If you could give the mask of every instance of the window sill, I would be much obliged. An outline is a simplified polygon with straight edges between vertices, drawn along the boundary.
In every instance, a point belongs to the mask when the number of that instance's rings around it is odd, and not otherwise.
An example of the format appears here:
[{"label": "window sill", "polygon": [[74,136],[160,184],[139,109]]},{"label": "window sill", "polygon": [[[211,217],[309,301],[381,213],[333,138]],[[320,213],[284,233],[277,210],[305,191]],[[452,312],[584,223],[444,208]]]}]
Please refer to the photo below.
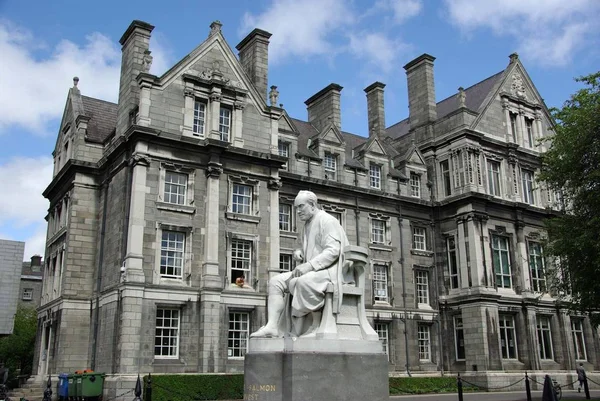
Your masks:
[{"label": "window sill", "polygon": [[153,361],[152,364],[153,366],[162,365],[170,366],[177,365],[185,365],[185,363],[177,357],[159,357],[155,356]]},{"label": "window sill", "polygon": [[191,206],[174,204],[158,201],[156,203],[157,209],[162,210],[170,211],[174,212],[190,214],[194,214],[196,210],[195,206]]},{"label": "window sill", "polygon": [[431,306],[431,305],[423,303],[418,303],[417,308],[417,309],[424,310],[432,311],[434,309]]},{"label": "window sill", "polygon": [[67,229],[66,225],[65,225],[63,226],[62,226],[51,236],[47,242],[49,244],[51,244],[57,241],[60,237],[66,233]]},{"label": "window sill", "polygon": [[388,252],[390,252],[394,249],[392,248],[394,247],[386,245],[377,243],[372,243],[368,245],[368,246],[369,249],[382,251]]},{"label": "window sill", "polygon": [[225,287],[226,290],[237,291],[246,291],[255,292],[256,290],[252,287],[247,284],[243,284],[245,285],[241,287],[240,286],[234,283],[232,283]]},{"label": "window sill", "polygon": [[392,307],[392,306],[389,302],[383,301],[374,301],[373,303],[373,307]]},{"label": "window sill", "polygon": [[433,257],[433,252],[431,251],[425,251],[421,250],[411,249],[411,251],[410,251],[412,255],[422,256],[429,257]]},{"label": "window sill", "polygon": [[294,232],[288,231],[280,231],[280,237],[286,238],[297,239],[298,234]]},{"label": "window sill", "polygon": [[261,218],[260,216],[244,215],[245,214],[234,213],[229,211],[227,212],[226,213],[226,218],[232,220],[243,221],[255,224],[257,224],[260,222]]},{"label": "window sill", "polygon": [[158,284],[159,285],[173,286],[184,287],[188,287],[189,285],[188,286],[185,282],[184,284],[183,278],[177,278],[159,277]]}]

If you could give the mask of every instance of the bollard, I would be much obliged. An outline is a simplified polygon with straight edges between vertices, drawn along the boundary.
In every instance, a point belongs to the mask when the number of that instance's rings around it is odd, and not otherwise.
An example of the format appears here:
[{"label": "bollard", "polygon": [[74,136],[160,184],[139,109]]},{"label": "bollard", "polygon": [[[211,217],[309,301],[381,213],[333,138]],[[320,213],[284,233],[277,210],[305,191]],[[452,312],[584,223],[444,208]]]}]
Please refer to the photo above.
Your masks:
[{"label": "bollard", "polygon": [[590,400],[590,395],[588,383],[587,378],[587,376],[584,372],[584,388],[586,399]]},{"label": "bollard", "polygon": [[50,401],[52,400],[51,377],[49,374],[46,386],[47,388],[44,390],[43,395],[43,401]]},{"label": "bollard", "polygon": [[135,396],[134,400],[132,401],[141,401],[140,395],[141,397],[142,393],[142,389],[141,382],[139,374],[138,375],[134,392]]},{"label": "bollard", "polygon": [[526,391],[527,401],[532,401],[530,383],[527,372],[525,374],[525,387]]},{"label": "bollard", "polygon": [[458,396],[458,401],[463,401],[463,389],[462,380],[459,373],[457,378]]},{"label": "bollard", "polygon": [[148,378],[145,384],[144,401],[152,401],[152,384],[151,373],[150,375],[149,373]]}]

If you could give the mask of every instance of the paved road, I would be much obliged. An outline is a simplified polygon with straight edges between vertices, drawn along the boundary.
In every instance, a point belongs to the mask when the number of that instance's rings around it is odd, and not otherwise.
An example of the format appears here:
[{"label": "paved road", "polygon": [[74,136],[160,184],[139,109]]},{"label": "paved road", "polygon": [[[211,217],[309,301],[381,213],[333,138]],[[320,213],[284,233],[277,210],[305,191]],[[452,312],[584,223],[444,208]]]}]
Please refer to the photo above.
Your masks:
[{"label": "paved road", "polygon": [[[464,393],[464,401],[526,401],[526,394],[524,390],[517,392],[502,392]],[[417,395],[391,396],[389,401],[394,401],[412,399],[420,401],[457,401],[458,397],[457,393],[450,393],[448,394],[435,394]],[[585,400],[585,394],[572,390],[563,390],[563,399],[578,399]],[[532,401],[542,401],[542,391],[532,391]],[[590,390],[591,400],[600,400],[600,390]]]}]

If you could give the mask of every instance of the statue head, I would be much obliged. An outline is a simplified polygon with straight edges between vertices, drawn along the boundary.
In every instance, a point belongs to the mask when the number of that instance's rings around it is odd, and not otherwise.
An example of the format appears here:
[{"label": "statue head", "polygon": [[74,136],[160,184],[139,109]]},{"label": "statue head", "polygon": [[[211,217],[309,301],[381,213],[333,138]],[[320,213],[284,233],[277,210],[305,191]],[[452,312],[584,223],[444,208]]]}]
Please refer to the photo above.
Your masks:
[{"label": "statue head", "polygon": [[319,211],[318,204],[318,200],[316,195],[313,192],[304,190],[299,192],[295,199],[294,205],[296,208],[300,220],[304,221],[308,221]]}]

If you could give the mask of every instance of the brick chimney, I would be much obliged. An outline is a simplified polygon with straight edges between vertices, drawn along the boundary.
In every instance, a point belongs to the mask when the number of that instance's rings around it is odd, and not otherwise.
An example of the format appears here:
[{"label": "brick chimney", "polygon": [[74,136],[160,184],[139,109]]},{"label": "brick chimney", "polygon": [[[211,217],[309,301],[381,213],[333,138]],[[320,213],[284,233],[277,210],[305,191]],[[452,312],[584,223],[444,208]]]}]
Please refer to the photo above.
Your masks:
[{"label": "brick chimney", "polygon": [[340,103],[341,91],[343,87],[334,83],[332,83],[305,101],[308,113],[308,121],[311,123],[320,131],[332,121],[341,131],[341,118]]},{"label": "brick chimney", "polygon": [[428,54],[423,54],[404,66],[407,76],[409,107],[409,115],[410,129],[435,121],[437,117],[435,94],[433,64],[435,57]]},{"label": "brick chimney", "polygon": [[31,262],[30,266],[32,271],[38,272],[41,271],[41,266],[42,256],[38,255],[35,255],[31,257]]},{"label": "brick chimney", "polygon": [[377,135],[381,136],[385,129],[384,90],[385,84],[377,81],[367,87],[364,90],[367,96],[368,120],[368,134],[370,138],[373,135]]},{"label": "brick chimney", "polygon": [[144,60],[144,56],[148,54],[150,37],[154,26],[142,21],[134,20],[127,29],[119,41],[122,46],[122,57],[120,81],[117,120],[116,135],[121,135],[127,130],[130,125],[130,115],[139,104],[140,89],[137,83],[136,78],[140,72],[145,72]]},{"label": "brick chimney", "polygon": [[269,39],[273,34],[260,29],[253,29],[236,47],[239,53],[239,59],[242,66],[264,100],[267,101],[268,73],[268,51]]}]

